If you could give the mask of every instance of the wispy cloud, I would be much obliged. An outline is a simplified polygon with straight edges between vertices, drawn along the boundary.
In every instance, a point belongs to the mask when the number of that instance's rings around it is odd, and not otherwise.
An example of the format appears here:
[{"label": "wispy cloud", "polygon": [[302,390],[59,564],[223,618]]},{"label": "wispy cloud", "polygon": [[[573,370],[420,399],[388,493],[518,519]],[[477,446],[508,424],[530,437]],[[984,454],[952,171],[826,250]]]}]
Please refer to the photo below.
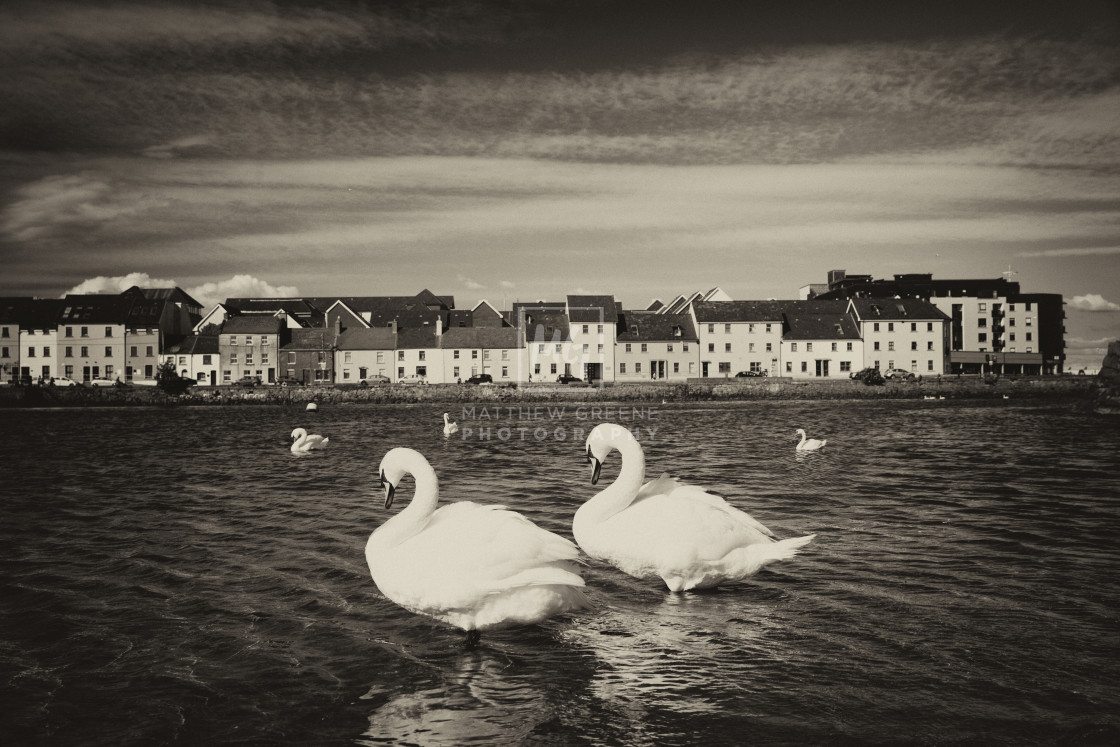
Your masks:
[{"label": "wispy cloud", "polygon": [[458,282],[471,290],[477,290],[484,289],[486,286],[461,274],[457,276]]},{"label": "wispy cloud", "polygon": [[1070,307],[1085,311],[1096,312],[1113,312],[1120,311],[1120,304],[1115,303],[1107,300],[1100,294],[1087,294],[1085,295],[1075,296],[1066,302]]},{"label": "wispy cloud", "polygon": [[1049,258],[1083,256],[1104,256],[1120,254],[1120,246],[1104,246],[1102,247],[1082,247],[1055,249],[1051,249],[1039,251],[1018,253],[1016,256],[1026,258],[1034,258],[1045,257]]}]

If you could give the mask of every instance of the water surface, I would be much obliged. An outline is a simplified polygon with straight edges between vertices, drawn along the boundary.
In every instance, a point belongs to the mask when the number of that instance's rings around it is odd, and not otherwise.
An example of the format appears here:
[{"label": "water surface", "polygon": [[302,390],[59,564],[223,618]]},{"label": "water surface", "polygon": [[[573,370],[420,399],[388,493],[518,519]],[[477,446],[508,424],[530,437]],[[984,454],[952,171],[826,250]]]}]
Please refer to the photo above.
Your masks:
[{"label": "water surface", "polygon": [[[316,413],[283,407],[0,410],[3,503],[0,632],[3,744],[958,744],[1113,744],[1120,741],[1120,523],[1117,482],[1120,424],[1044,403],[905,402],[676,403],[611,416],[643,431],[649,474],[666,471],[729,498],[784,538],[814,532],[818,537],[798,558],[770,567],[744,585],[679,595],[593,562],[585,570],[595,610],[533,628],[485,634],[478,649],[463,650],[460,632],[406,612],[379,595],[362,554],[368,534],[385,518],[375,467],[387,449],[403,445],[421,450],[436,467],[444,498],[504,503],[568,538],[573,511],[618,473],[617,453],[606,463],[600,488],[591,487],[580,431],[603,418],[570,403],[560,412],[451,413],[471,433],[444,438],[441,406],[329,406]],[[291,455],[287,434],[299,425],[332,438],[327,452]],[[830,442],[823,452],[799,456],[793,451],[798,426]]]}]

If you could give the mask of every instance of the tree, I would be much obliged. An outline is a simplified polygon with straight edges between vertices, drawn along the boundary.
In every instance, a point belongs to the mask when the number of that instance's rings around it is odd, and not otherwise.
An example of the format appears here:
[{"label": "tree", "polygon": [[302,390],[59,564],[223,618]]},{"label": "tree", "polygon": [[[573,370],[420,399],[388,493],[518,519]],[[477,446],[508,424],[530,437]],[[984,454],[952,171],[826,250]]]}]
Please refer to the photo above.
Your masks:
[{"label": "tree", "polygon": [[156,377],[155,375],[157,385],[161,390],[168,394],[177,395],[184,393],[189,387],[195,383],[193,380],[180,377],[176,369],[174,361],[170,359],[157,366]]}]

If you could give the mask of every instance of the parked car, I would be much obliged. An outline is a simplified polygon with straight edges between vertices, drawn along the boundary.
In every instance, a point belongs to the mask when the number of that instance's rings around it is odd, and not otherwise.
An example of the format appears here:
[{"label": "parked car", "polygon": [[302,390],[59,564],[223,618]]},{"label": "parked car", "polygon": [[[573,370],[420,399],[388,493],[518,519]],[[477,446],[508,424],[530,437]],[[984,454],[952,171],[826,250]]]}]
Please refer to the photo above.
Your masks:
[{"label": "parked car", "polygon": [[746,371],[741,371],[736,374],[736,377],[763,377],[767,375],[767,374],[760,370],[757,371],[753,370]]},{"label": "parked car", "polygon": [[885,379],[890,379],[913,380],[916,378],[913,372],[903,369],[894,368],[886,371],[883,375]]},{"label": "parked car", "polygon": [[260,377],[252,376],[246,376],[237,380],[233,385],[245,387],[253,387],[261,383]]},{"label": "parked car", "polygon": [[300,386],[304,383],[295,377],[282,376],[284,377],[277,377],[276,384],[280,386]]},{"label": "parked car", "polygon": [[492,375],[488,374],[477,374],[468,378],[466,382],[468,384],[478,385],[485,384],[492,384],[493,382]]},{"label": "parked car", "polygon": [[97,377],[90,380],[88,384],[93,387],[111,387],[118,383],[114,380],[105,379],[100,377]]},{"label": "parked car", "polygon": [[866,385],[871,386],[882,386],[885,382],[883,376],[877,368],[869,367],[862,370],[850,373],[850,378],[855,381],[860,381]]},{"label": "parked car", "polygon": [[426,377],[419,375],[412,375],[410,376],[405,376],[398,380],[398,384],[409,385],[427,385]]},{"label": "parked car", "polygon": [[369,376],[364,379],[360,380],[359,384],[362,386],[377,385],[382,385],[392,383],[388,376],[378,374],[376,375]]},{"label": "parked car", "polygon": [[56,377],[50,380],[50,384],[54,386],[65,387],[76,387],[81,385],[77,382],[67,377]]},{"label": "parked car", "polygon": [[557,377],[557,382],[564,384],[573,383],[583,383],[582,379],[571,374],[562,374]]}]

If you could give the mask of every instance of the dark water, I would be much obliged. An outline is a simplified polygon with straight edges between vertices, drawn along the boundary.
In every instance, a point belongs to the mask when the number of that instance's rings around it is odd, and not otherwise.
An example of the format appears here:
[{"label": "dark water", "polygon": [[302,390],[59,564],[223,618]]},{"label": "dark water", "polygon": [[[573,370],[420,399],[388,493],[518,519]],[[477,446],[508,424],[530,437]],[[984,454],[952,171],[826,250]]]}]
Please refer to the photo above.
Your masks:
[{"label": "dark water", "polygon": [[[594,491],[575,430],[596,422],[570,405],[561,419],[461,420],[473,434],[445,440],[438,407],[333,405],[314,413],[278,408],[0,411],[3,507],[0,564],[0,744],[158,744],[1120,744],[1120,422],[1079,416],[1063,405],[937,401],[662,405],[651,420],[611,417],[644,430],[649,472],[669,471],[727,497],[784,537],[816,532],[818,538],[796,559],[770,567],[746,585],[678,596],[595,563],[585,572],[597,609],[536,628],[487,634],[477,650],[460,649],[461,633],[407,613],[381,597],[367,574],[362,548],[384,516],[375,468],[386,450],[400,444],[420,449],[438,469],[443,497],[507,503],[547,528],[570,537],[570,516]],[[331,437],[328,451],[297,457],[288,451],[288,433],[298,425]],[[793,449],[797,426],[830,441],[824,452],[798,457]],[[617,454],[604,467],[604,481],[618,473]]]}]

